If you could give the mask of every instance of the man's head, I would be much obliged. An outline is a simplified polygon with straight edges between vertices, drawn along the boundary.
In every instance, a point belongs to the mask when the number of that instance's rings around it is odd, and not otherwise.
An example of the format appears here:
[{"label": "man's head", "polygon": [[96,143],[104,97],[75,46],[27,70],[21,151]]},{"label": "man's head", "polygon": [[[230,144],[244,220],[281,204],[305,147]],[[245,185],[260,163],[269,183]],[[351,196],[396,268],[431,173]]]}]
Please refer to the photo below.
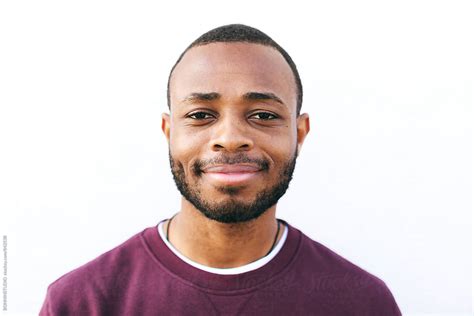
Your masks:
[{"label": "man's head", "polygon": [[168,102],[171,114],[163,114],[162,127],[169,144],[169,157],[173,176],[179,190],[185,199],[207,217],[225,223],[244,222],[258,217],[277,203],[286,191],[291,180],[297,157],[306,135],[309,131],[309,119],[307,114],[300,114],[302,90],[296,67],[287,53],[264,33],[244,25],[230,25],[215,29],[203,35],[190,45],[180,57],[171,72],[168,85]]}]

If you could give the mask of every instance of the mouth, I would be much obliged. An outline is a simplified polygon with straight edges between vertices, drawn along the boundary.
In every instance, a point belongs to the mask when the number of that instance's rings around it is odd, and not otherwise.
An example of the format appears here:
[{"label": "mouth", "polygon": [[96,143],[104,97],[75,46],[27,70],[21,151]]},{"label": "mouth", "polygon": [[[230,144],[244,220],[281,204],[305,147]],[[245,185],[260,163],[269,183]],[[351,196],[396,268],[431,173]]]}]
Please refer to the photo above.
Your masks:
[{"label": "mouth", "polygon": [[217,165],[208,167],[203,169],[203,174],[210,180],[221,185],[239,185],[250,182],[250,181],[255,179],[259,175],[262,170],[256,165],[242,164],[234,164],[232,165]]}]

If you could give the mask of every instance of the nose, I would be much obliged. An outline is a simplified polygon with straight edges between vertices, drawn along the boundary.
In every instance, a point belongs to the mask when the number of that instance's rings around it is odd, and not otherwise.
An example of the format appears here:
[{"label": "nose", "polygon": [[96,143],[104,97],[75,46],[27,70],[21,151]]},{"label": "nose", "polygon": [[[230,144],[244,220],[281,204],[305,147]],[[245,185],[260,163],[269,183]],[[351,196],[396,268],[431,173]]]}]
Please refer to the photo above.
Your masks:
[{"label": "nose", "polygon": [[217,124],[214,136],[211,141],[211,147],[213,151],[225,151],[229,152],[248,151],[252,149],[254,145],[253,141],[249,132],[245,127],[245,123],[239,121],[231,117],[227,117],[229,118],[224,119],[218,124]]}]

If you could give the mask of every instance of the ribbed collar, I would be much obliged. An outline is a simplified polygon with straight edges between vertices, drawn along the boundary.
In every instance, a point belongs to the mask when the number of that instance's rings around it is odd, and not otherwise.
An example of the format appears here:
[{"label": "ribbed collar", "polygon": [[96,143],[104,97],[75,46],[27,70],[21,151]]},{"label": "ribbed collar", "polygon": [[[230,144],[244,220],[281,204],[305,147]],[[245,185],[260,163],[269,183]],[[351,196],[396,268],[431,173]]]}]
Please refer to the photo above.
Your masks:
[{"label": "ribbed collar", "polygon": [[227,294],[240,294],[254,290],[274,281],[283,271],[289,267],[295,257],[300,246],[301,238],[301,232],[284,221],[280,220],[288,226],[287,240],[277,255],[269,262],[263,266],[255,270],[235,275],[220,275],[201,270],[188,264],[175,255],[165,244],[158,234],[157,226],[147,228],[140,234],[143,244],[154,261],[164,270],[188,285],[198,287],[207,292],[225,292]]}]

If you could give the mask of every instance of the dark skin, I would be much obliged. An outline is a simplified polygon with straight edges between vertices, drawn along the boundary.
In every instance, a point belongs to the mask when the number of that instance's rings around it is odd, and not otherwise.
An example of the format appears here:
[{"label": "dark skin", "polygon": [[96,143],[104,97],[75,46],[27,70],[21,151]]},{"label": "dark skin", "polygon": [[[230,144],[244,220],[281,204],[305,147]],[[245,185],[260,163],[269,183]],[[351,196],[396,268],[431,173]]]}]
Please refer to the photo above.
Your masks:
[{"label": "dark skin", "polygon": [[[189,185],[199,189],[201,198],[210,203],[225,203],[230,200],[242,203],[248,203],[256,198],[257,193],[276,184],[283,166],[300,151],[310,126],[308,113],[296,115],[296,87],[291,69],[279,52],[272,47],[247,43],[214,43],[190,49],[174,70],[170,83],[171,112],[162,114],[162,129],[168,141],[171,157],[182,166]],[[174,247],[184,255],[194,261],[210,267],[228,268],[241,266],[262,258],[271,247],[277,231],[276,204],[269,208],[260,216],[253,220],[237,223],[223,223],[206,217],[183,197],[181,201],[181,209],[172,221],[169,238]],[[199,174],[192,168],[196,160],[208,161],[223,155],[230,156],[242,153],[252,159],[263,159],[269,163],[267,170],[256,172],[251,181],[245,181],[237,184],[221,182],[205,173]],[[231,194],[224,189],[234,189]]]}]

